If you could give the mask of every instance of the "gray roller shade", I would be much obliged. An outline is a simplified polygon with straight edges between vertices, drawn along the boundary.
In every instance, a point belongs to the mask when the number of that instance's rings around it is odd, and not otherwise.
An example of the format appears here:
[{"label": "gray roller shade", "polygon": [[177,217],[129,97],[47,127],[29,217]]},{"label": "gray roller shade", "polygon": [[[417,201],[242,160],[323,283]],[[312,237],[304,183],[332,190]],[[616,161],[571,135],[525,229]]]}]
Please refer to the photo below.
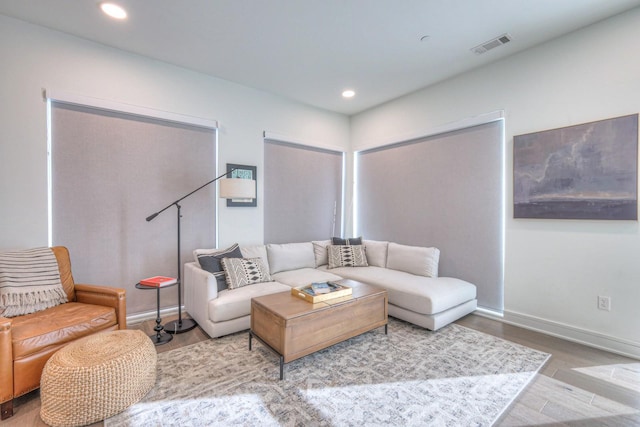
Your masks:
[{"label": "gray roller shade", "polygon": [[403,244],[438,247],[441,251],[440,275],[461,278],[477,285],[479,306],[498,311],[503,310],[504,171],[503,124],[501,120],[423,139],[362,152],[356,154],[357,210],[357,233],[367,239],[388,240]]},{"label": "gray roller shade", "polygon": [[264,152],[264,243],[275,243],[298,242],[329,239],[334,234],[340,236],[342,231],[343,187],[343,153],[300,145],[265,139]]},{"label": "gray roller shade", "polygon": [[[173,206],[148,223],[145,218],[215,177],[216,130],[207,129],[96,109],[52,102],[51,118],[52,244],[69,247],[75,282],[102,284],[126,289],[128,314],[156,309],[155,292],[138,290],[133,286],[142,278],[154,275],[177,276],[177,209]],[[182,263],[192,260],[192,249],[215,247],[215,228],[216,208],[215,185],[211,185],[181,202]],[[161,291],[161,306],[175,306],[177,302],[177,286]]]}]

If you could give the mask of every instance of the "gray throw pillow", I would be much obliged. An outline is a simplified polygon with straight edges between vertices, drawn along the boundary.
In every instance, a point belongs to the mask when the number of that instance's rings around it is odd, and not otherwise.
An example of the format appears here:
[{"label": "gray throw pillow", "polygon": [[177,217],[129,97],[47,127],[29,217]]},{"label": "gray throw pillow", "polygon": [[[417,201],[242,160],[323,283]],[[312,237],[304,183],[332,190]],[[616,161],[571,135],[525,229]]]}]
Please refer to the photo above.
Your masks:
[{"label": "gray throw pillow", "polygon": [[197,259],[202,269],[212,273],[216,279],[218,292],[219,292],[228,288],[227,283],[221,261],[224,258],[242,258],[242,254],[238,244],[236,243],[229,248],[198,255]]},{"label": "gray throw pillow", "polygon": [[332,244],[334,245],[338,245],[342,246],[347,245],[362,245],[362,238],[360,235],[360,237],[343,239],[338,237],[333,237],[332,240]]}]

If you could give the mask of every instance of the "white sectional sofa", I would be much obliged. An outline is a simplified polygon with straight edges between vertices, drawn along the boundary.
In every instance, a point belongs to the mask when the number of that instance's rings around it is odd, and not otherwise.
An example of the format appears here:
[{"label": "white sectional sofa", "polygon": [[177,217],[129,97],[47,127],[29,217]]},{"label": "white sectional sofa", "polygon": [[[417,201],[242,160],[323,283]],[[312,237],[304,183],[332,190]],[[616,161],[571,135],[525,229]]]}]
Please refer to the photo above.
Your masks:
[{"label": "white sectional sofa", "polygon": [[[279,292],[290,292],[290,288],[318,282],[346,279],[352,279],[384,288],[388,293],[388,314],[431,330],[436,330],[474,311],[477,305],[475,285],[459,279],[447,277],[438,277],[438,266],[439,252],[436,248],[425,248],[378,241],[364,240],[360,250],[367,258],[357,266],[339,266],[351,262],[338,259],[339,247],[332,247],[330,240],[298,243],[257,245],[223,250],[194,250],[195,261],[186,264],[184,273],[185,309],[212,338],[248,329],[250,325],[250,302],[253,297]],[[224,276],[224,272],[213,273],[202,268],[213,269],[208,263],[212,258],[219,259],[227,256],[251,259],[264,266],[260,280],[269,280],[232,289],[223,289],[225,280],[216,280]]]}]

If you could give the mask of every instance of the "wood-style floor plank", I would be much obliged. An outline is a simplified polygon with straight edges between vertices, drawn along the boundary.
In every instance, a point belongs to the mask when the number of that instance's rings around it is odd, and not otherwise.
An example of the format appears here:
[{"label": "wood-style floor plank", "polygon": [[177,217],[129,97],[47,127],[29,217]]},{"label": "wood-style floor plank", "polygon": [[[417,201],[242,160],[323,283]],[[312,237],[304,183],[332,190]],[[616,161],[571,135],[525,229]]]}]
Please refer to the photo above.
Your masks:
[{"label": "wood-style floor plank", "polygon": [[573,385],[592,392],[596,395],[603,396],[607,396],[616,401],[636,409],[640,409],[640,394],[630,389],[618,385],[609,381],[584,374],[575,370],[559,370],[553,378],[560,381]]},{"label": "wood-style floor plank", "polygon": [[[640,382],[635,374],[638,367],[638,361],[633,359],[503,323],[476,315],[469,315],[455,323],[552,354],[551,358],[532,383],[522,393],[496,425],[503,427],[515,426],[640,426],[640,408],[638,404],[640,394],[634,391],[635,387],[640,387]],[[601,372],[606,369],[611,370],[611,365],[618,369],[623,380],[613,383],[607,378],[587,375],[579,369]]]}]

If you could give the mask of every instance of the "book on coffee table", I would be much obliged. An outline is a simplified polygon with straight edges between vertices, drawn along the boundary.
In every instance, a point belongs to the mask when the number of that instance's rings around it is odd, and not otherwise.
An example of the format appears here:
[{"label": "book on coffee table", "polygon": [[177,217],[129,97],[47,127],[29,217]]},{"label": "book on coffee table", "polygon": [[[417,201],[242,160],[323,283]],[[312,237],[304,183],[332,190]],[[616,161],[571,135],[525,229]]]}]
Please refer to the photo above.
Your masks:
[{"label": "book on coffee table", "polygon": [[321,294],[325,294],[331,292],[331,288],[330,286],[327,282],[324,282],[320,283],[312,283],[311,285],[311,289],[313,290],[316,295]]},{"label": "book on coffee table", "polygon": [[[347,296],[352,294],[352,290],[351,287],[334,282],[326,282],[326,288],[330,291],[318,293],[314,289],[314,285],[319,285],[318,283],[314,283],[300,287],[294,288],[291,291],[292,295],[299,297],[311,303],[316,303],[336,298]],[[316,286],[320,289],[325,289],[325,286]]]}]

